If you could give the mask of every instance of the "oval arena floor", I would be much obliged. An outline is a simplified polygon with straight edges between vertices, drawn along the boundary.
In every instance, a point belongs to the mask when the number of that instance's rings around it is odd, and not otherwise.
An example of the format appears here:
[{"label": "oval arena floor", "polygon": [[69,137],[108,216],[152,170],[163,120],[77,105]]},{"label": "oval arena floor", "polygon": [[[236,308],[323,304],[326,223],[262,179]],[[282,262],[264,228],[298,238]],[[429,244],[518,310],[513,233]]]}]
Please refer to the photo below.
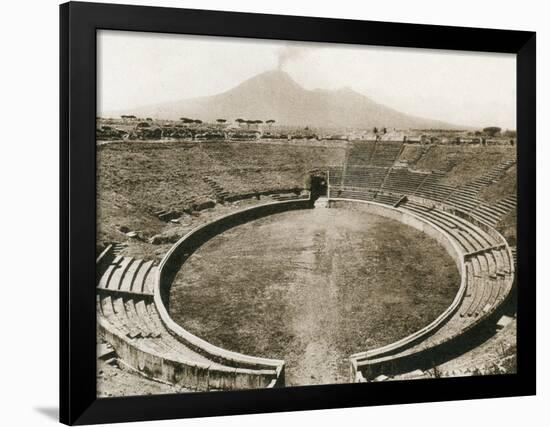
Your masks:
[{"label": "oval arena floor", "polygon": [[220,347],[250,355],[284,359],[286,363],[286,385],[296,385],[349,382],[349,356],[354,353],[391,343],[412,333],[432,321],[447,308],[455,296],[460,282],[460,276],[454,261],[436,241],[419,231],[393,220],[365,212],[359,206],[353,207],[291,211],[268,216],[231,229],[209,240],[183,264],[173,283],[170,295],[170,314],[175,321],[190,332]]}]

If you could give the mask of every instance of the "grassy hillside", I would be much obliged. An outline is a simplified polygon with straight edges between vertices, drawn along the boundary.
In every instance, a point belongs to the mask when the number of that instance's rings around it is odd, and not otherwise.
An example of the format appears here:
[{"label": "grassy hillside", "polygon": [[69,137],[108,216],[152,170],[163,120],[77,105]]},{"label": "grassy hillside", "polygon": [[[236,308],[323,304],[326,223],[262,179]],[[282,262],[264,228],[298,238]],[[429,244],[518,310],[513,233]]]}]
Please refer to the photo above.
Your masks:
[{"label": "grassy hillside", "polygon": [[487,187],[480,193],[479,197],[489,203],[494,203],[501,199],[511,195],[515,195],[517,191],[517,166],[513,166],[508,169],[503,177],[497,182],[492,184]]},{"label": "grassy hillside", "polygon": [[[285,142],[214,142],[117,142],[98,146],[97,156],[98,222],[98,241],[119,241],[126,238],[120,231],[121,227],[139,231],[145,240],[166,230],[167,225],[154,216],[154,211],[169,210],[192,213],[198,204],[216,199],[215,189],[202,178],[209,177],[226,192],[234,194],[268,191],[279,191],[303,186],[306,175],[313,169],[333,165],[343,165],[345,154],[344,144],[329,144],[318,142],[291,143]],[[447,170],[448,174],[444,181],[452,185],[461,185],[482,175],[493,166],[515,155],[514,147],[441,146],[406,145],[400,156],[400,161],[407,161],[411,167],[421,170]],[[515,191],[515,168],[511,168],[502,180],[486,189],[479,197],[491,203]]]},{"label": "grassy hillside", "polygon": [[398,160],[402,162],[407,162],[411,166],[415,165],[418,161],[424,154],[424,152],[428,150],[428,148],[420,145],[416,145],[406,144],[400,154]]},{"label": "grassy hillside", "polygon": [[502,162],[515,156],[515,148],[504,146],[449,146],[437,145],[432,147],[413,165],[416,169],[425,171],[438,170],[446,171],[447,174],[443,182],[450,185],[461,185],[482,175],[489,169]]},{"label": "grassy hillside", "polygon": [[250,143],[206,142],[170,142],[166,143],[152,142],[118,142],[98,146],[97,155],[98,233],[98,240],[120,240],[119,227],[124,226],[132,230],[144,230],[144,236],[149,237],[161,231],[166,225],[152,214],[156,211],[166,209],[181,211],[192,211],[195,204],[216,198],[214,189],[202,179],[208,176],[221,184],[226,191],[237,194],[255,191],[282,190],[295,187],[303,187],[304,178],[309,170],[317,167],[342,163],[345,151],[340,148]]}]

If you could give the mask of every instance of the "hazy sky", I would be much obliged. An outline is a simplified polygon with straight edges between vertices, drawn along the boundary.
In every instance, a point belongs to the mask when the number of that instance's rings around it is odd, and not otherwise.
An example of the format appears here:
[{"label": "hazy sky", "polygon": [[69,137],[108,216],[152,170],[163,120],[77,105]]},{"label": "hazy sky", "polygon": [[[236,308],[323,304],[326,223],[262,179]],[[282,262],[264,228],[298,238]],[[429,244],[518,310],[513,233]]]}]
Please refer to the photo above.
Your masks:
[{"label": "hazy sky", "polygon": [[381,103],[406,113],[456,124],[480,127],[494,125],[512,129],[516,128],[516,55],[343,45],[339,44],[301,43],[211,37],[111,31],[100,31],[98,35],[98,113],[120,110],[157,103],[220,93],[259,73],[280,67],[305,88],[337,89],[347,86]]}]

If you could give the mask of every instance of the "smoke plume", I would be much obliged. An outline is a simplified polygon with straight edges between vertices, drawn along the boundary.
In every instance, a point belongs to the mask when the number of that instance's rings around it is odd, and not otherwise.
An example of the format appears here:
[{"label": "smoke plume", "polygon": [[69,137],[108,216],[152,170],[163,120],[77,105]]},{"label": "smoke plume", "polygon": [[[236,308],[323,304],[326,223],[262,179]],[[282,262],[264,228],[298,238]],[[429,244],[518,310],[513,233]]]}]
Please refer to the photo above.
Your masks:
[{"label": "smoke plume", "polygon": [[278,69],[281,70],[290,62],[294,61],[307,55],[307,49],[302,47],[292,46],[285,46],[279,50],[278,55]]}]

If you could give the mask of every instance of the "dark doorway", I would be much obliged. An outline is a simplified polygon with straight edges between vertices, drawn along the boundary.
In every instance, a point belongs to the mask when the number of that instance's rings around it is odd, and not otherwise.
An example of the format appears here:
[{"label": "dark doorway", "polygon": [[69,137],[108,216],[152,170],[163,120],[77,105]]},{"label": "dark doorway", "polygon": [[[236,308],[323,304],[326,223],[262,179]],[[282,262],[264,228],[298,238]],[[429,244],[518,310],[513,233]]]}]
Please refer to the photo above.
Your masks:
[{"label": "dark doorway", "polygon": [[310,188],[311,196],[311,200],[314,201],[318,199],[319,197],[327,195],[327,185],[326,178],[324,174],[317,174],[315,175],[311,175],[311,184]]}]

